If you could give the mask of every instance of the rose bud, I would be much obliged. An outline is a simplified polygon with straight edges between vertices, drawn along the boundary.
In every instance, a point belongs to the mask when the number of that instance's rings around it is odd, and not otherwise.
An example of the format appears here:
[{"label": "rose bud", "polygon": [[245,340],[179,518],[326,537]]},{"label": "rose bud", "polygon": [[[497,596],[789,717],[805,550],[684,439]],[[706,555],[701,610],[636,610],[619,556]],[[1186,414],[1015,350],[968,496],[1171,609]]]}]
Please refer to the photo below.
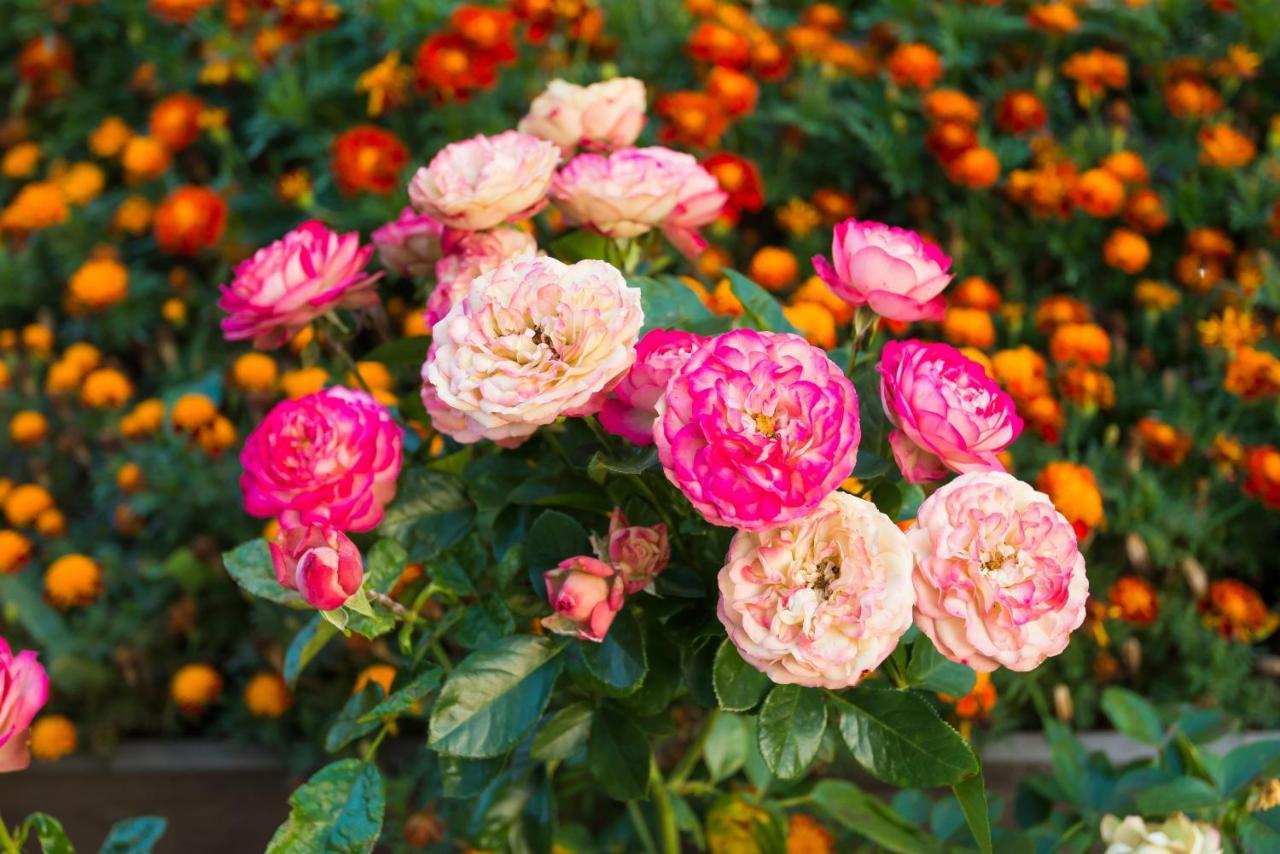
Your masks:
[{"label": "rose bud", "polygon": [[652,527],[640,526],[630,526],[621,508],[615,508],[611,516],[608,540],[608,551],[609,559],[624,579],[625,592],[629,595],[651,587],[654,578],[666,567],[670,557],[670,545],[666,527],[663,523]]},{"label": "rose bud", "polygon": [[285,528],[270,546],[276,578],[282,586],[298,591],[307,603],[320,610],[332,610],[340,607],[358,591],[363,580],[363,565],[359,550],[344,533],[336,529],[320,526]]},{"label": "rose bud", "polygon": [[557,568],[544,572],[548,599],[556,614],[542,619],[542,625],[552,632],[598,642],[603,640],[614,618],[624,604],[624,582],[622,574],[609,564],[589,556],[577,556],[562,561]]}]

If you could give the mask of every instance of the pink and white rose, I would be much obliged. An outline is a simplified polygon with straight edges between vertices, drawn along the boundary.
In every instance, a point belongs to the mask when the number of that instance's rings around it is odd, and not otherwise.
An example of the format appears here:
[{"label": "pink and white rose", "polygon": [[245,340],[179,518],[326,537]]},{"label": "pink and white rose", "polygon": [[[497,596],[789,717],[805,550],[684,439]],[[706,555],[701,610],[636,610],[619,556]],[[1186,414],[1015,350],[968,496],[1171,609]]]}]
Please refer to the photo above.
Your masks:
[{"label": "pink and white rose", "polygon": [[946,305],[941,293],[954,276],[948,272],[952,260],[935,245],[925,240],[917,232],[870,221],[860,221],[850,218],[837,225],[834,230],[831,261],[816,255],[812,260],[816,271],[837,295],[853,306],[868,306],[882,317],[897,321],[938,320],[942,317]]},{"label": "pink and white rose", "polygon": [[543,626],[552,632],[601,643],[624,602],[625,594],[622,574],[609,564],[590,556],[578,556],[564,560],[555,568],[544,573],[548,599],[555,613],[541,620]]},{"label": "pink and white rose", "polygon": [[554,143],[515,131],[507,131],[493,136],[479,136],[448,145],[439,151],[427,166],[419,169],[409,185],[409,197],[414,208],[421,213],[428,214],[450,228],[469,230],[483,230],[529,218],[545,206],[547,192],[560,157],[560,150]]},{"label": "pink and white rose", "polygon": [[1011,397],[992,380],[980,365],[945,343],[929,343],[913,340],[886,342],[879,365],[881,398],[885,413],[896,428],[889,437],[894,456],[908,483],[919,483],[941,479],[950,471],[959,472],[1005,470],[997,457],[1021,432],[1024,426]]},{"label": "pink and white rose", "polygon": [[312,220],[303,223],[280,239],[260,249],[236,267],[233,280],[221,286],[218,305],[227,315],[220,323],[226,340],[251,340],[257,349],[273,349],[283,345],[315,319],[336,308],[364,308],[376,304],[378,299],[374,284],[381,274],[369,274],[364,269],[374,251],[372,246],[361,247],[358,232],[335,233],[318,221]]},{"label": "pink and white rose", "polygon": [[544,91],[532,101],[529,112],[518,124],[518,130],[557,144],[566,156],[572,155],[579,145],[592,149],[616,149],[631,145],[639,135],[645,123],[646,95],[643,82],[635,78],[621,77],[584,86],[577,85],[560,79],[552,80]]},{"label": "pink and white rose", "polygon": [[569,220],[578,225],[587,226],[609,238],[634,238],[662,225],[674,211],[680,195],[682,174],[668,164],[665,157],[654,155],[651,150],[631,148],[605,155],[590,153],[580,154],[567,163],[556,176],[551,188],[551,197]]},{"label": "pink and white rose", "polygon": [[1074,529],[1045,495],[1005,472],[966,473],[935,491],[920,507],[916,525],[907,535],[915,555],[916,623],[945,657],[987,673],[1000,666],[1026,672],[1065,649],[1071,633],[1084,621],[1089,585]]},{"label": "pink and white rose", "polygon": [[240,482],[246,510],[257,517],[278,517],[282,527],[325,525],[345,531],[368,531],[381,521],[385,505],[393,499],[402,460],[402,433],[386,409],[366,392],[342,387],[334,387],[299,398],[278,403],[248,437],[241,453],[242,474]]},{"label": "pink and white rose", "polygon": [[706,241],[701,237],[700,229],[714,222],[724,210],[729,195],[721,188],[719,181],[691,155],[660,147],[648,147],[640,150],[656,158],[679,176],[679,186],[675,205],[662,224],[663,234],[687,258],[696,258],[706,247]]},{"label": "pink and white rose", "polygon": [[383,265],[398,275],[420,277],[430,274],[443,253],[442,244],[445,229],[442,223],[428,215],[416,213],[411,207],[405,207],[396,220],[387,223],[372,232],[371,238]]},{"label": "pink and white rose", "polygon": [[570,266],[550,257],[511,260],[472,280],[470,289],[433,328],[433,346],[423,367],[424,401],[436,427],[461,442],[521,440],[562,416],[577,417],[598,412],[608,394],[631,366],[643,318],[639,289],[629,288],[619,271],[603,261],[584,260]]},{"label": "pink and white rose", "polygon": [[426,308],[426,323],[431,328],[448,313],[454,302],[465,294],[474,278],[499,266],[505,261],[517,258],[531,258],[537,255],[538,250],[535,238],[527,232],[514,228],[499,228],[491,231],[473,232],[454,232],[447,236],[444,255],[435,266],[437,285],[429,297]]},{"label": "pink and white rose", "polygon": [[669,382],[664,395],[658,398],[654,437],[665,474],[711,524],[759,531],[795,520],[812,512],[852,471],[860,436],[858,399],[852,383],[825,353],[798,336],[739,329],[711,339],[696,350]]},{"label": "pink and white rose", "polygon": [[38,661],[36,652],[28,650],[13,654],[6,640],[0,636],[0,773],[24,770],[29,765],[30,759],[28,745],[29,729],[36,714],[48,700],[49,681],[46,671]]},{"label": "pink and white rose", "polygon": [[735,535],[718,578],[720,597],[716,613],[742,658],[778,684],[793,684],[837,690],[853,686],[885,660],[911,625],[914,593],[911,581],[913,558],[906,538],[896,524],[869,502],[840,491],[829,494],[811,514],[777,527],[757,532],[741,531]]},{"label": "pink and white rose", "polygon": [[324,525],[309,525],[304,527],[283,528],[270,548],[275,575],[281,586],[297,591],[308,604],[320,610],[332,610],[340,607],[359,590],[363,580],[363,562],[359,550],[349,538],[339,530]]},{"label": "pink and white rose", "polygon": [[651,526],[631,526],[622,510],[616,507],[611,514],[609,531],[605,550],[609,561],[623,576],[627,595],[651,588],[652,582],[666,567],[670,558],[670,545],[666,524]]},{"label": "pink and white rose", "polygon": [[653,427],[657,414],[657,403],[664,393],[670,379],[707,338],[680,330],[666,330],[654,329],[645,334],[637,346],[635,362],[604,405],[599,414],[601,425],[610,433],[621,436],[636,445],[645,446],[653,444]]}]

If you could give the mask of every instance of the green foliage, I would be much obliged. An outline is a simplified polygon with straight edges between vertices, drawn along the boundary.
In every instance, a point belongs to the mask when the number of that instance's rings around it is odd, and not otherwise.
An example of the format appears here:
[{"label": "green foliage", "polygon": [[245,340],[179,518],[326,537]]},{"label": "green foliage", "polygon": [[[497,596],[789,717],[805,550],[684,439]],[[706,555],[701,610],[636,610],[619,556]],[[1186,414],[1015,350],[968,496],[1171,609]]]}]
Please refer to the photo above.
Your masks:
[{"label": "green foliage", "polygon": [[322,850],[354,854],[372,851],[381,831],[385,799],[383,778],[376,765],[356,759],[347,759],[332,763],[316,773],[290,797],[291,815],[271,839],[267,849],[270,854],[290,854]]}]

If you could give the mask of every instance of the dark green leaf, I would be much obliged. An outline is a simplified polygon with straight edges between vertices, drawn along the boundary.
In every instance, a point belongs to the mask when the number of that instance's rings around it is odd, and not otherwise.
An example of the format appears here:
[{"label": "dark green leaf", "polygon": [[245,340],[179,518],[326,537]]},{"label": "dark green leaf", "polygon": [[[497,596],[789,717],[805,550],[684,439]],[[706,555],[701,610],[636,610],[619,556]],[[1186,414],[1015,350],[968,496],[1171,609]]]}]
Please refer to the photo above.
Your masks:
[{"label": "dark green leaf", "polygon": [[793,685],[780,685],[773,688],[763,703],[757,721],[757,740],[761,754],[773,774],[784,780],[795,779],[803,774],[815,757],[821,744],[827,721],[824,696],[819,690]]},{"label": "dark green leaf", "polygon": [[392,717],[409,712],[441,684],[443,671],[436,667],[430,667],[417,675],[405,686],[395,691],[388,697],[375,705],[361,716],[360,723],[379,720],[385,717]]},{"label": "dark green leaf", "polygon": [[839,727],[845,742],[856,759],[869,773],[886,782],[905,787],[928,787],[954,784],[977,772],[980,767],[971,748],[955,730],[942,720],[926,701],[911,692],[867,687],[862,687],[835,701],[840,712]]},{"label": "dark green leaf", "polygon": [[381,686],[371,680],[360,692],[348,698],[327,733],[325,739],[325,749],[331,753],[336,752],[352,742],[378,729],[381,722],[377,716],[368,716],[368,712],[382,701],[385,696]]},{"label": "dark green leaf", "polygon": [[590,703],[580,701],[562,709],[547,720],[534,736],[531,747],[531,755],[535,758],[543,761],[567,759],[586,745],[592,724],[593,709]]},{"label": "dark green leaf", "polygon": [[910,661],[907,671],[907,678],[910,685],[957,697],[965,696],[972,689],[976,679],[976,673],[969,667],[949,660],[940,654],[927,636],[921,635],[912,646]]},{"label": "dark green leaf", "polygon": [[386,593],[399,578],[408,562],[407,555],[404,547],[394,540],[384,538],[379,540],[369,549],[365,559],[365,572],[364,585],[366,589]]},{"label": "dark green leaf", "polygon": [[18,574],[10,575],[0,575],[0,600],[7,606],[5,615],[12,614],[37,643],[40,649],[57,654],[73,643],[74,639],[61,615],[43,599],[36,585],[29,584],[27,579]]},{"label": "dark green leaf", "polygon": [[644,331],[655,329],[679,329],[702,334],[713,334],[726,330],[725,319],[712,313],[693,290],[677,278],[668,276],[654,278],[634,277],[628,280],[628,284],[641,290],[644,315]]},{"label": "dark green leaf", "polygon": [[1129,737],[1147,744],[1157,745],[1163,740],[1164,730],[1157,712],[1149,702],[1134,692],[1119,686],[1109,686],[1102,692],[1101,705],[1102,709],[1116,729]]},{"label": "dark green leaf", "polygon": [[1051,761],[1057,782],[1062,788],[1067,800],[1077,805],[1083,805],[1085,796],[1085,779],[1088,756],[1081,744],[1075,739],[1065,725],[1056,720],[1050,719],[1044,721],[1044,729],[1051,751]]},{"label": "dark green leaf", "polygon": [[563,560],[578,555],[591,554],[590,538],[586,530],[574,519],[561,511],[549,510],[542,513],[530,526],[526,547],[526,561],[531,571],[539,574],[554,567]]},{"label": "dark green leaf", "polygon": [[496,757],[476,759],[457,757],[440,754],[438,758],[441,783],[444,796],[448,798],[467,798],[474,797],[493,781],[508,760],[505,754]]},{"label": "dark green leaf", "polygon": [[733,291],[742,304],[744,310],[743,319],[747,324],[759,330],[786,333],[800,334],[798,330],[788,321],[782,311],[781,303],[770,293],[739,272],[726,268],[723,272],[730,282]]},{"label": "dark green leaf", "polygon": [[750,728],[746,719],[739,715],[730,713],[721,713],[714,721],[704,747],[703,759],[713,781],[722,780],[732,775],[742,768],[747,759],[750,748]]},{"label": "dark green leaf", "polygon": [[1224,757],[1222,765],[1222,789],[1228,797],[1235,797],[1244,792],[1254,781],[1263,776],[1273,776],[1280,771],[1280,741],[1271,740],[1246,744],[1233,749]]},{"label": "dark green leaf", "polygon": [[424,467],[409,469],[401,476],[395,500],[388,506],[378,530],[381,535],[402,543],[407,552],[407,558],[417,562],[430,560],[459,541],[469,531],[474,513],[466,494],[465,481],[456,475]]},{"label": "dark green leaf", "polygon": [[587,763],[593,778],[605,794],[616,800],[624,801],[643,797],[647,789],[651,757],[648,737],[626,714],[615,710],[606,705],[599,710],[592,725],[588,743]]},{"label": "dark green leaf", "polygon": [[160,817],[137,817],[119,821],[112,826],[100,850],[100,854],[150,854],[158,840],[162,837],[167,828],[167,819]]},{"label": "dark green leaf", "polygon": [[1191,777],[1181,777],[1167,783],[1159,785],[1138,793],[1136,798],[1139,809],[1143,814],[1164,815],[1178,811],[1189,812],[1199,809],[1217,806],[1223,801],[1223,796],[1205,781]]},{"label": "dark green leaf", "polygon": [[942,854],[942,845],[916,826],[901,817],[879,799],[866,793],[850,782],[829,779],[820,782],[812,789],[811,798],[830,819],[887,850],[901,854]]},{"label": "dark green leaf", "polygon": [[60,821],[47,814],[38,812],[30,815],[24,820],[24,826],[29,833],[34,832],[41,848],[42,854],[74,854],[74,849],[67,836]]},{"label": "dark green leaf", "polygon": [[268,845],[267,854],[311,854],[318,851],[333,852],[337,854],[363,854],[372,850],[380,835],[385,805],[383,780],[376,765],[355,759],[347,759],[330,764],[315,774],[289,797],[290,816],[278,829]]},{"label": "dark green leaf", "polygon": [[431,717],[429,746],[442,753],[473,758],[497,756],[509,750],[533,725],[545,709],[561,665],[558,655],[564,646],[548,638],[518,635],[503,638],[465,658],[450,675],[435,703]]},{"label": "dark green leaf", "polygon": [[226,570],[243,590],[253,596],[300,609],[311,608],[298,593],[282,586],[276,579],[267,541],[260,538],[245,543],[222,556]]},{"label": "dark green leaf", "polygon": [[576,645],[576,650],[584,663],[586,670],[612,694],[616,696],[632,693],[640,687],[647,671],[644,637],[639,623],[630,609],[625,609],[617,614],[603,641],[599,643],[584,641]]},{"label": "dark green leaf", "polygon": [[413,336],[405,338],[395,339],[382,344],[362,356],[364,361],[372,361],[394,366],[406,365],[419,366],[424,362],[431,342],[430,336]]},{"label": "dark green leaf", "polygon": [[336,628],[318,613],[295,635],[286,652],[284,663],[284,679],[291,690],[295,685],[301,672],[337,632]]},{"label": "dark green leaf", "polygon": [[588,470],[598,482],[603,482],[604,477],[596,477],[596,473],[601,472],[636,476],[656,465],[658,460],[656,448],[648,447],[635,449],[625,455],[611,456],[598,452],[593,456],[588,465]]},{"label": "dark green leaf", "polygon": [[993,854],[991,824],[983,773],[980,770],[978,773],[952,786],[953,791],[976,843],[982,854]]},{"label": "dark green leaf", "polygon": [[720,645],[715,655],[713,675],[713,685],[720,708],[729,711],[747,711],[755,707],[772,684],[768,677],[743,659],[731,641],[726,638]]}]

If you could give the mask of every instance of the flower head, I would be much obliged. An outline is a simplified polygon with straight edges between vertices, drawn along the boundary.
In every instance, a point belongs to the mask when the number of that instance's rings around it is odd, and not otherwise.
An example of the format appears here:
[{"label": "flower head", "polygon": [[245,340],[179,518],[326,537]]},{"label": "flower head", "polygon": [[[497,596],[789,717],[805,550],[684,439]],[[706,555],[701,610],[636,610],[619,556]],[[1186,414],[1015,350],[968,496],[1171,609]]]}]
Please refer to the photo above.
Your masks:
[{"label": "flower head", "polygon": [[446,233],[443,255],[435,265],[436,286],[429,297],[426,308],[426,324],[431,327],[448,314],[453,304],[466,294],[475,278],[496,268],[507,261],[519,258],[534,258],[538,251],[535,238],[528,232],[515,228],[498,228],[490,231]]},{"label": "flower head", "polygon": [[666,149],[626,149],[607,155],[585,153],[573,158],[556,176],[551,189],[552,198],[571,221],[588,226],[611,238],[634,238],[660,226],[675,209],[683,179],[683,172],[673,167]]},{"label": "flower head", "polygon": [[410,207],[405,207],[397,219],[386,223],[371,233],[371,238],[383,265],[398,275],[420,277],[429,275],[442,254],[443,225],[429,215],[418,214]]},{"label": "flower head", "polygon": [[680,330],[665,330],[655,329],[645,334],[636,347],[636,361],[605,403],[599,414],[602,426],[611,433],[625,438],[634,444],[644,446],[654,444],[653,427],[657,412],[658,401],[663,395],[670,379],[706,339],[702,336]]},{"label": "flower head", "polygon": [[22,770],[28,766],[30,759],[28,749],[28,730],[36,714],[46,703],[48,696],[48,675],[38,661],[34,651],[22,651],[14,655],[5,639],[0,636],[0,773]]},{"label": "flower head", "polygon": [[1160,824],[1149,827],[1140,815],[1127,816],[1122,820],[1113,815],[1104,815],[1099,831],[1108,854],[1140,854],[1144,852],[1168,852],[1172,854],[1219,854],[1222,850],[1220,833],[1213,825],[1203,822],[1194,822],[1181,812],[1176,812]]},{"label": "flower head", "polygon": [[870,502],[842,492],[829,494],[810,515],[761,532],[741,531],[735,536],[718,577],[720,597],[716,613],[742,657],[776,683],[840,689],[855,685],[890,654],[910,625],[914,594],[911,583],[912,557],[905,534]]},{"label": "flower head", "polygon": [[526,219],[542,208],[561,152],[555,144],[518,131],[508,131],[491,137],[479,136],[449,145],[439,151],[427,166],[419,169],[409,186],[409,197],[415,209],[434,217],[449,228],[480,230]]},{"label": "flower head", "polygon": [[518,131],[556,143],[566,155],[571,155],[580,145],[587,148],[609,150],[630,146],[642,130],[645,120],[645,88],[642,81],[627,76],[583,86],[556,79],[531,103],[529,113],[519,122]]},{"label": "flower head", "polygon": [[610,526],[605,548],[609,561],[623,576],[627,595],[649,588],[655,577],[665,569],[670,557],[670,544],[666,527],[663,523],[653,526],[635,526],[630,524],[621,508],[616,507],[610,517]]},{"label": "flower head", "polygon": [[544,573],[548,598],[556,614],[542,619],[542,625],[554,632],[597,642],[602,642],[614,619],[624,604],[624,580],[621,572],[604,562],[590,556],[579,556],[564,560],[555,568]]},{"label": "flower head", "polygon": [[819,255],[813,258],[814,268],[837,294],[854,306],[867,305],[878,314],[890,320],[905,321],[940,319],[945,308],[941,292],[953,278],[947,271],[952,261],[937,246],[921,238],[916,232],[869,221],[860,222],[851,218],[837,225],[834,231],[831,262]]},{"label": "flower head", "polygon": [[320,610],[332,610],[340,607],[359,590],[363,579],[363,562],[359,551],[347,536],[339,530],[321,525],[302,527],[282,528],[276,540],[269,544],[276,580],[284,587],[298,591],[307,603]]}]

